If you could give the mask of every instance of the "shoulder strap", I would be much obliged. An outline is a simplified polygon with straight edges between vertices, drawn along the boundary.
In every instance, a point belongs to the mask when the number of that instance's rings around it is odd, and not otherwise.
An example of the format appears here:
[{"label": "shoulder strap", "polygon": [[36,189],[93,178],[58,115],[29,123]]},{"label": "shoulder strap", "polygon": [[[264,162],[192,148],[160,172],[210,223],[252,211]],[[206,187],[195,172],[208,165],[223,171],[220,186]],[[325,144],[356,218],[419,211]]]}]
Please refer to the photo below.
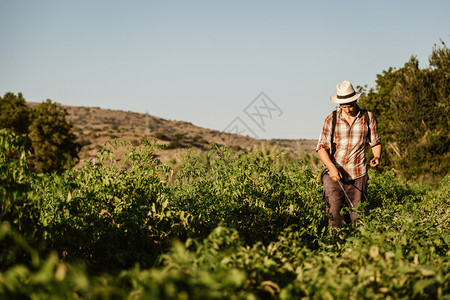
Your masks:
[{"label": "shoulder strap", "polygon": [[332,160],[336,151],[336,147],[334,141],[334,136],[336,124],[337,118],[337,111],[335,110],[333,111],[332,120],[331,138],[331,150],[330,157]]},{"label": "shoulder strap", "polygon": [[368,129],[368,133],[367,138],[369,144],[371,141],[371,132],[369,123],[369,119],[368,112],[367,110],[363,110],[364,114],[365,122],[366,124]]}]

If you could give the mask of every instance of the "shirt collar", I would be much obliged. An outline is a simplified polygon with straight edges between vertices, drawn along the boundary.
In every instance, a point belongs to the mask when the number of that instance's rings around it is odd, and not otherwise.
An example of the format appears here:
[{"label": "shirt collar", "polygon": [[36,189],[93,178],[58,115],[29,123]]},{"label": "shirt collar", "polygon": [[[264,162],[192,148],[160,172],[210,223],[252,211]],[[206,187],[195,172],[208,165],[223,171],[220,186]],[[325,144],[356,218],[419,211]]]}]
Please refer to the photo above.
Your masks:
[{"label": "shirt collar", "polygon": [[[357,113],[356,118],[361,118],[362,116],[362,109],[357,105],[359,104],[356,104],[359,110],[358,111],[358,115]],[[341,117],[341,115],[342,109],[338,106],[336,110],[337,111],[337,115],[338,115],[340,119]]]}]

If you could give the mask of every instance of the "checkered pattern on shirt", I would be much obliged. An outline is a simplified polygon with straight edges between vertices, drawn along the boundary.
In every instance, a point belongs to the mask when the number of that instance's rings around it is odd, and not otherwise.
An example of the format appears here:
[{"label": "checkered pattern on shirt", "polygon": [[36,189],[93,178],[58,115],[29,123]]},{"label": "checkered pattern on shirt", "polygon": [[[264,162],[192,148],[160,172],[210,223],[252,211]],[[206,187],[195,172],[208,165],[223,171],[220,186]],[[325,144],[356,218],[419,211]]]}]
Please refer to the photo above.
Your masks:
[{"label": "checkered pattern on shirt", "polygon": [[[369,123],[369,128],[367,128],[363,111],[361,109],[353,122],[352,127],[341,115],[341,109],[338,107],[334,139],[336,146],[336,152],[332,160],[338,169],[344,169],[348,175],[344,175],[344,180],[353,180],[361,177],[365,175],[367,171],[365,152],[367,137],[370,130],[371,141],[369,145],[372,147],[381,143],[377,123],[372,113],[368,111]],[[333,113],[331,112],[325,119],[319,140],[315,151],[325,147],[330,154],[331,144],[331,134]]]}]

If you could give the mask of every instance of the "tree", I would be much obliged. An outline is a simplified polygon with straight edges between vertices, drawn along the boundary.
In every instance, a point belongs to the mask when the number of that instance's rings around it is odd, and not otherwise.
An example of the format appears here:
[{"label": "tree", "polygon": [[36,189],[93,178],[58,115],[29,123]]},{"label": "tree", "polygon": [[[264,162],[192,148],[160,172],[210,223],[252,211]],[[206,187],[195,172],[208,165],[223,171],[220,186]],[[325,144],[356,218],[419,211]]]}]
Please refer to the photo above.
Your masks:
[{"label": "tree", "polygon": [[27,106],[21,92],[17,95],[10,93],[6,93],[4,97],[0,97],[0,129],[4,128],[16,134],[27,136],[26,148],[31,151],[30,163],[38,172],[59,171],[72,167],[76,162],[78,158],[77,154],[80,147],[76,142],[76,138],[72,131],[72,124],[66,121],[67,111],[61,106],[48,100],[39,105],[36,109],[32,109]]},{"label": "tree", "polygon": [[34,157],[34,166],[38,172],[57,171],[61,171],[74,166],[77,161],[78,157],[79,144],[75,142],[76,138],[72,131],[72,124],[66,121],[67,112],[63,107],[48,100],[39,105],[33,112],[33,118],[29,128],[29,136],[32,141],[32,145]]},{"label": "tree", "polygon": [[6,93],[4,97],[0,97],[0,128],[4,128],[19,135],[28,133],[28,128],[31,122],[31,109],[25,104],[25,100],[20,92],[17,96],[12,93]]},{"label": "tree", "polygon": [[369,90],[368,94],[361,97],[361,107],[372,110],[377,117],[384,142],[387,163],[393,167],[402,171],[407,178],[417,178],[425,176],[442,176],[447,174],[450,168],[448,153],[450,141],[449,125],[450,93],[450,52],[443,41],[441,49],[435,46],[429,60],[430,66],[420,70],[417,58],[413,57],[401,68],[397,70],[390,68],[381,75],[377,75],[376,87]]},{"label": "tree", "polygon": [[383,71],[382,74],[377,74],[376,86],[368,91],[359,86],[358,90],[366,92],[360,97],[359,104],[360,106],[365,109],[371,110],[377,119],[379,130],[382,135],[382,139],[384,146],[383,162],[388,165],[392,165],[391,158],[399,152],[394,142],[393,137],[394,131],[391,125],[393,119],[395,119],[395,113],[391,108],[391,94],[399,77],[400,77],[403,69],[397,70],[391,67],[387,70]]}]

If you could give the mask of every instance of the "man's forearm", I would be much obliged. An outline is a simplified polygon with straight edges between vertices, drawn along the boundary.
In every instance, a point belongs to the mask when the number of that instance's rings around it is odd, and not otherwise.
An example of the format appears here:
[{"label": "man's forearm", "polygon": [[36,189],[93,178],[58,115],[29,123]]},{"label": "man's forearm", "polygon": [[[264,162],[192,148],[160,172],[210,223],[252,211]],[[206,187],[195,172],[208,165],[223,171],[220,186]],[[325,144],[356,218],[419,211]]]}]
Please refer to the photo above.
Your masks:
[{"label": "man's forearm", "polygon": [[328,151],[324,148],[322,148],[318,150],[317,153],[319,157],[322,162],[328,169],[333,168],[331,167],[335,165],[333,163],[331,160]]},{"label": "man's forearm", "polygon": [[370,161],[370,166],[375,168],[376,167],[380,164],[381,158],[382,147],[381,144],[379,144],[371,148],[372,152],[374,156]]},{"label": "man's forearm", "polygon": [[342,175],[331,160],[328,151],[324,148],[322,148],[317,151],[319,157],[324,165],[328,168],[330,177],[333,181],[337,181],[342,178]]},{"label": "man's forearm", "polygon": [[382,150],[382,145],[380,144],[377,145],[371,148],[372,152],[374,156],[374,157],[379,159],[381,158]]}]

